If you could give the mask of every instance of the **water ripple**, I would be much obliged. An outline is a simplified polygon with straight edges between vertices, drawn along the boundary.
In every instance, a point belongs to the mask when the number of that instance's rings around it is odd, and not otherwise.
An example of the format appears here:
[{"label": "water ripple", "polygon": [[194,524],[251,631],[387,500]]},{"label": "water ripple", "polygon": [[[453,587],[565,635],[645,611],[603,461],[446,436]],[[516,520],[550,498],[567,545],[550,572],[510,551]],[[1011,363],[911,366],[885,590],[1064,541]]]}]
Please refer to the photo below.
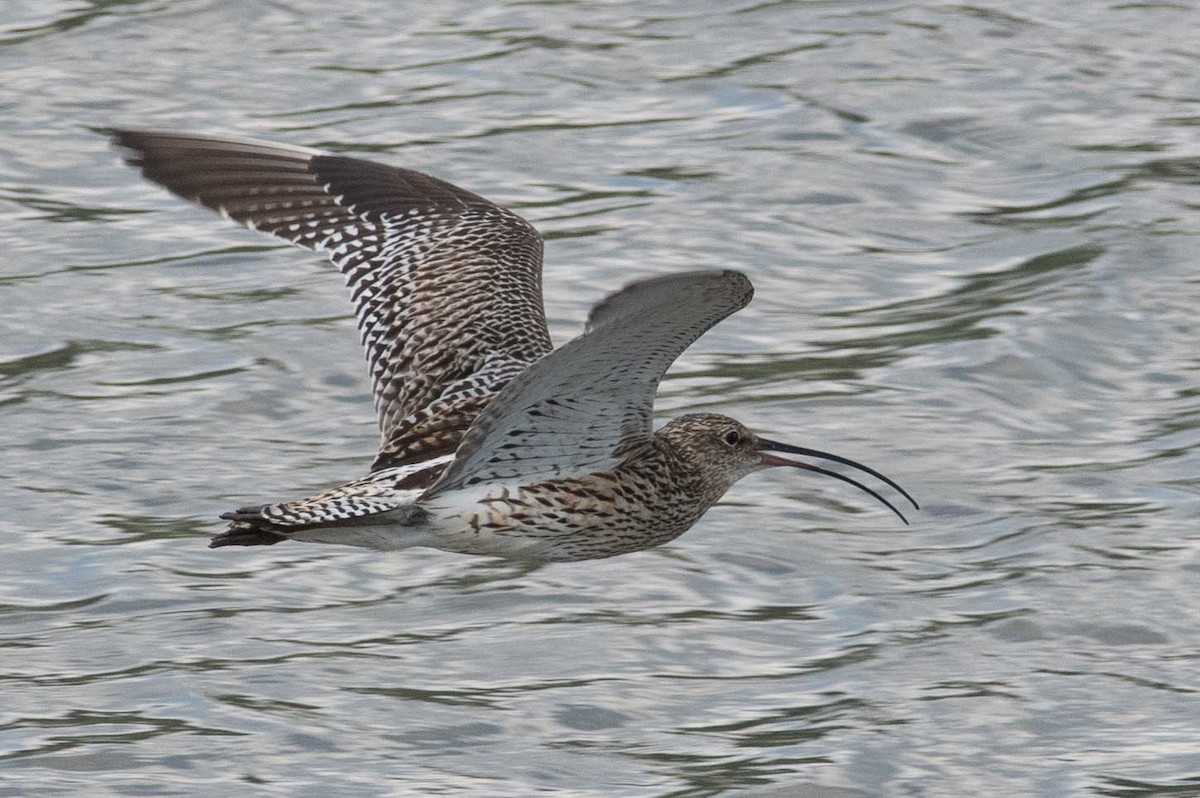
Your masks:
[{"label": "water ripple", "polygon": [[[1051,5],[744,2],[723,8],[559,3],[449,4],[141,2],[82,7],[16,1],[0,25],[6,129],[0,136],[0,400],[7,446],[0,487],[6,577],[0,584],[2,794],[261,794],[738,796],[865,795],[1160,795],[1196,791],[1195,571],[1200,462],[1195,255],[1198,170],[1194,14],[1185,4]],[[114,123],[251,135],[380,159],[443,177],[515,207],[545,232],[547,309],[556,341],[578,333],[593,301],[637,276],[698,268],[741,268],[757,285],[756,301],[686,353],[663,386],[661,415],[717,407],[776,437],[846,454],[895,475],[927,508],[905,529],[824,481],[771,471],[748,478],[676,545],[612,561],[540,567],[414,551],[391,557],[297,545],[231,553],[204,547],[230,505],[295,497],[366,469],[378,438],[356,333],[339,279],[321,259],[243,233],[140,182],[97,133]]]}]

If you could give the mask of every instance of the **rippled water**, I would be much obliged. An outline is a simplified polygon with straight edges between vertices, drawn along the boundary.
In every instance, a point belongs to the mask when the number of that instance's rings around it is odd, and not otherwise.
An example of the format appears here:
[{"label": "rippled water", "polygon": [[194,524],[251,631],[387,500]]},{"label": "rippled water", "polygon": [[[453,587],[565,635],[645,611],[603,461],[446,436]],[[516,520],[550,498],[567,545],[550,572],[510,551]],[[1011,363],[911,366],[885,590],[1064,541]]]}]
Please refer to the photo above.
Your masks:
[{"label": "rippled water", "polygon": [[[0,468],[0,795],[1047,795],[1200,795],[1200,387],[1200,52],[1196,3],[639,2],[38,2],[9,0],[0,11],[0,416],[5,446]],[[910,529],[836,483],[771,472],[746,480],[685,537],[666,548],[596,563],[530,567],[419,550],[386,556],[333,548],[205,549],[217,513],[242,503],[286,498],[357,475],[372,457],[377,437],[361,356],[340,281],[322,261],[189,208],[124,169],[93,128],[118,124],[257,136],[367,156],[432,172],[517,208],[547,234],[547,305],[557,342],[574,335],[595,299],[636,277],[688,268],[736,266],[757,284],[756,302],[700,341],[663,383],[661,415],[717,407],[778,438],[841,452],[887,470],[924,502]]]}]

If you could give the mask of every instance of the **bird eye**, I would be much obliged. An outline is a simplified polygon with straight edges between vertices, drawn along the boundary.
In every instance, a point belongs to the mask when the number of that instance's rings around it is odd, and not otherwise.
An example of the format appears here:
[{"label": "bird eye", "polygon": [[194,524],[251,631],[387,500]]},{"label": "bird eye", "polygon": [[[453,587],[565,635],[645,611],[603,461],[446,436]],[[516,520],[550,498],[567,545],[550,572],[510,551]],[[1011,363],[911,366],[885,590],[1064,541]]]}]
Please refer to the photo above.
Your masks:
[{"label": "bird eye", "polygon": [[730,430],[724,437],[724,441],[729,445],[735,445],[739,443],[741,439],[740,433],[736,430]]}]

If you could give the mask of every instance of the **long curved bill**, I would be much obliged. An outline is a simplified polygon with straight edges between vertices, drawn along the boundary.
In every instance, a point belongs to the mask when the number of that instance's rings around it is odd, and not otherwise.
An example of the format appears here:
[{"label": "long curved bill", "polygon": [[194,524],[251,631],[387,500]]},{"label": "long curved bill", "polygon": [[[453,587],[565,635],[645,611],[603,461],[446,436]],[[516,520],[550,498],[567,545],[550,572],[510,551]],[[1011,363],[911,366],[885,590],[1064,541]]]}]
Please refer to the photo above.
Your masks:
[{"label": "long curved bill", "polygon": [[799,468],[834,478],[852,485],[867,493],[887,507],[908,526],[908,520],[894,505],[874,490],[851,478],[837,472],[816,466],[766,454],[766,452],[779,452],[799,455],[832,461],[855,468],[878,479],[893,488],[912,504],[915,509],[920,509],[918,504],[912,496],[891,479],[871,468],[857,462],[841,456],[809,448],[796,446],[761,438],[757,440],[757,450],[763,452],[762,461],[767,466],[787,466]]}]

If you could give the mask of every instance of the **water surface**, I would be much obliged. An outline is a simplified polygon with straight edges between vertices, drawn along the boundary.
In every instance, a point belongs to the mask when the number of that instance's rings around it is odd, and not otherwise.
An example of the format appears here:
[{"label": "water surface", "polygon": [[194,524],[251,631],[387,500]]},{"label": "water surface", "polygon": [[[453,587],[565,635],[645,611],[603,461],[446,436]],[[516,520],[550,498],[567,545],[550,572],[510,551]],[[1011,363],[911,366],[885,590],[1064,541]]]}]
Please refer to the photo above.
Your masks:
[{"label": "water surface", "polygon": [[[791,2],[687,3],[147,2],[9,2],[0,16],[0,246],[0,422],[6,444],[0,467],[0,795],[967,795],[1200,795],[1200,558],[1200,347],[1200,102],[1196,4]],[[546,304],[557,343],[577,334],[592,302],[636,277],[704,267],[738,267],[756,283],[757,300],[686,353],[662,387],[659,415],[718,409],[776,438],[839,452],[887,471],[924,502],[910,529],[844,486],[785,472],[747,478],[693,530],[669,547],[603,562],[533,567],[420,550],[387,556],[328,547],[206,550],[217,513],[242,503],[289,498],[358,475],[373,456],[377,432],[348,301],[328,264],[184,205],[124,169],[94,129],[115,124],[246,135],[330,149],[429,171],[518,209],[547,235]]]}]

